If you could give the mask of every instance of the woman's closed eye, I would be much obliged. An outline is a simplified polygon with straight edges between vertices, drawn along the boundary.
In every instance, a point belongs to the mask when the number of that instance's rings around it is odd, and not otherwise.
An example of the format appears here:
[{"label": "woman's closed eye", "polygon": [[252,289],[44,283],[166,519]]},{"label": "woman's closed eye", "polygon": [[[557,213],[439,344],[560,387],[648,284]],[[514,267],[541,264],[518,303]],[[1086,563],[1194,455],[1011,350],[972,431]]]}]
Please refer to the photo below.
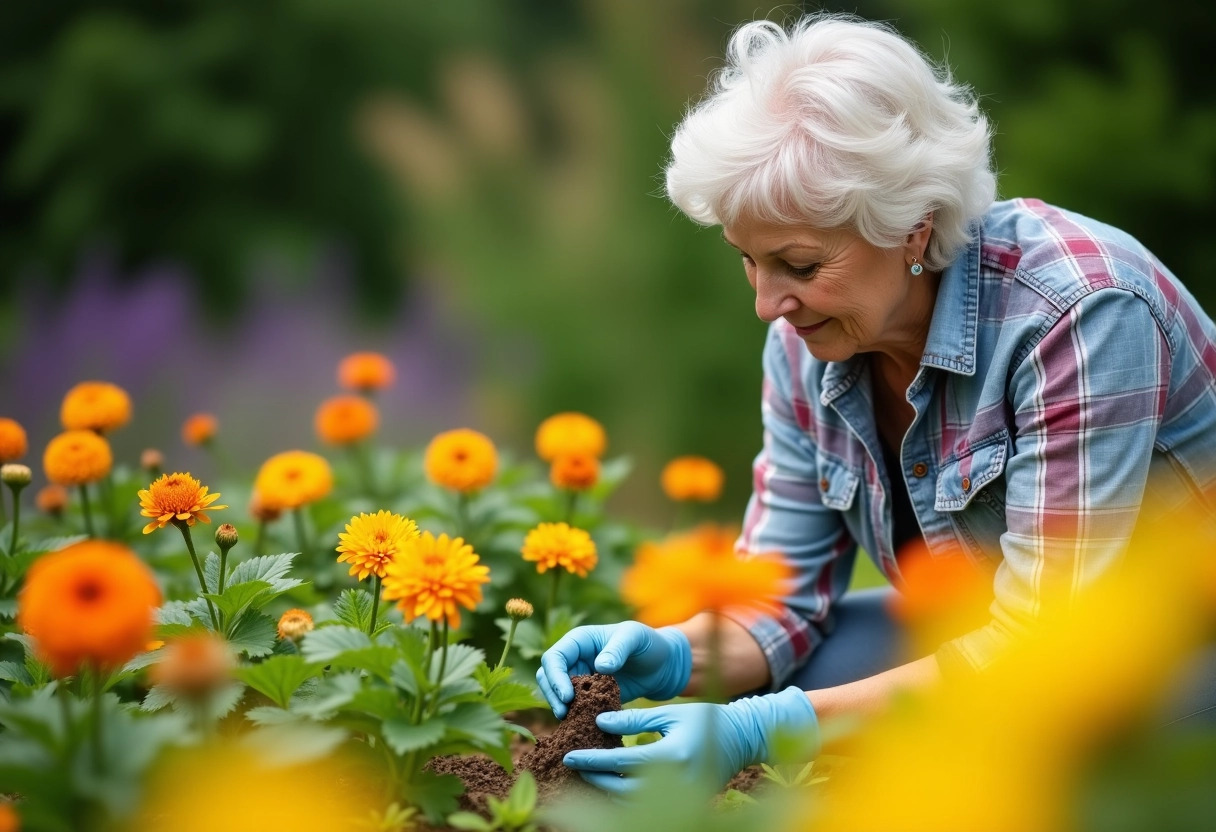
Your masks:
[{"label": "woman's closed eye", "polygon": [[818,269],[820,264],[814,263],[804,267],[796,266],[792,264],[787,264],[788,271],[794,276],[800,278],[807,278],[813,275]]}]

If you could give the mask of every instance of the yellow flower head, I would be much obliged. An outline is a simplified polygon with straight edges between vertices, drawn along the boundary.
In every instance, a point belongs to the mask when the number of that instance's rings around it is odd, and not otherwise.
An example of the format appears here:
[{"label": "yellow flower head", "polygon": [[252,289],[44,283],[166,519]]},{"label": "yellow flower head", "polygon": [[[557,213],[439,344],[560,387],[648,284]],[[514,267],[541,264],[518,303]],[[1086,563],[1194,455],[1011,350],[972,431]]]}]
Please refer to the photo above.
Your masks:
[{"label": "yellow flower head", "polygon": [[379,416],[375,405],[363,397],[355,395],[344,395],[331,398],[322,403],[315,414],[314,427],[319,438],[326,443],[340,445],[350,444],[365,439],[376,431],[379,421]]},{"label": "yellow flower head", "polygon": [[109,382],[87,381],[76,385],[66,394],[61,406],[61,421],[65,430],[92,430],[102,433],[120,428],[130,420],[132,409],[130,398],[125,390]]},{"label": "yellow flower head", "polygon": [[587,454],[560,454],[553,459],[550,470],[550,479],[555,487],[571,491],[584,491],[591,488],[599,481],[600,467],[597,457]]},{"label": "yellow flower head", "polygon": [[303,451],[287,451],[274,456],[263,463],[255,480],[254,490],[260,498],[264,508],[280,510],[293,509],[323,498],[329,494],[333,485],[332,471],[328,462],[322,457],[314,453]]},{"label": "yellow flower head", "polygon": [[172,522],[183,521],[191,527],[198,521],[210,523],[207,511],[225,509],[224,505],[217,506],[211,505],[220,497],[219,493],[208,494],[208,487],[202,485],[188,473],[175,472],[163,475],[152,483],[148,489],[138,491],[142,516],[155,518],[143,528],[143,533],[147,534]]},{"label": "yellow flower head", "polygon": [[28,449],[28,442],[26,433],[22,426],[14,420],[9,418],[0,418],[0,463],[15,461],[24,456]]},{"label": "yellow flower head", "polygon": [[479,556],[459,537],[452,539],[443,533],[437,538],[429,532],[424,532],[406,546],[400,557],[388,565],[383,583],[383,599],[398,601],[398,606],[407,620],[423,616],[433,622],[444,620],[453,628],[460,627],[460,607],[471,610],[482,600],[481,584],[489,583],[489,568],[479,563]]},{"label": "yellow flower head", "polygon": [[152,684],[163,687],[180,696],[191,697],[203,696],[225,684],[231,677],[236,665],[235,656],[227,641],[211,631],[201,630],[171,639],[165,648],[161,661],[151,666],[148,673],[149,680]]},{"label": "yellow flower head", "polygon": [[621,586],[622,598],[638,610],[637,619],[656,627],[679,623],[702,611],[752,610],[780,605],[779,598],[787,592],[791,571],[788,565],[776,555],[739,556],[733,549],[734,533],[711,525],[671,537],[660,543],[644,543],[637,551],[634,564],[624,575]]},{"label": "yellow flower head", "polygon": [[607,441],[604,429],[599,422],[584,414],[576,412],[566,412],[553,415],[544,420],[538,428],[535,438],[535,445],[538,456],[546,462],[551,462],[557,457],[563,455],[581,455],[599,458],[605,452]]},{"label": "yellow flower head", "polygon": [[89,430],[70,430],[55,437],[49,442],[44,454],[43,462],[46,475],[51,482],[66,486],[82,485],[101,480],[109,473],[112,465],[112,456],[109,443],[104,438]]},{"label": "yellow flower head", "polygon": [[297,641],[307,633],[313,630],[315,626],[312,616],[304,609],[294,608],[283,613],[279,620],[277,627],[277,632],[280,639]]},{"label": "yellow flower head", "polygon": [[469,429],[458,429],[439,434],[429,444],[425,452],[424,465],[428,479],[435,484],[464,493],[476,491],[488,485],[493,481],[497,467],[497,453],[493,442],[483,434]]},{"label": "yellow flower head", "polygon": [[217,417],[209,413],[196,413],[187,418],[182,427],[182,438],[187,445],[198,446],[207,444],[217,435],[219,426]]},{"label": "yellow flower head", "polygon": [[587,532],[562,523],[541,523],[526,535],[522,548],[522,554],[525,561],[535,562],[538,573],[561,567],[584,578],[597,564],[596,546]]},{"label": "yellow flower head", "polygon": [[723,488],[724,476],[722,469],[709,459],[698,456],[683,456],[670,461],[664,468],[661,475],[662,488],[669,498],[676,501],[692,501],[711,502],[718,499]]},{"label": "yellow flower head", "polygon": [[338,370],[338,383],[342,388],[363,392],[375,391],[389,387],[395,382],[396,372],[393,363],[384,355],[374,352],[358,352],[347,356],[340,362]]},{"label": "yellow flower head", "polygon": [[381,509],[375,514],[360,513],[346,525],[346,531],[338,536],[340,541],[338,562],[351,564],[349,574],[363,580],[372,575],[383,578],[388,565],[399,556],[404,546],[419,535],[418,527],[413,520]]}]

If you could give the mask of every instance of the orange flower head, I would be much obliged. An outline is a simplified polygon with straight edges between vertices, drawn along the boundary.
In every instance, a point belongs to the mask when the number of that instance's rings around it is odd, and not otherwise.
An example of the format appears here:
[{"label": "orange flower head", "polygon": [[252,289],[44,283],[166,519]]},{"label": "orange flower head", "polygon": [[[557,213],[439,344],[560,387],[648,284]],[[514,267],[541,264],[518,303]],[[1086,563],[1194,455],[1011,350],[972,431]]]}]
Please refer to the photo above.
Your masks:
[{"label": "orange flower head", "polygon": [[375,514],[360,513],[346,525],[346,531],[339,535],[340,542],[338,562],[351,564],[349,574],[363,580],[372,575],[383,578],[388,565],[399,556],[404,546],[419,535],[418,527],[413,520],[381,509]]},{"label": "orange flower head", "polygon": [[551,462],[560,455],[580,455],[600,458],[606,450],[607,440],[605,430],[598,421],[584,414],[576,412],[564,412],[550,416],[539,425],[535,438],[535,445],[538,456],[546,462]]},{"label": "orange flower head", "polygon": [[152,572],[129,548],[114,542],[87,540],[45,555],[32,564],[18,599],[18,621],[23,630],[35,639],[37,656],[59,677],[70,676],[86,665],[104,671],[114,670],[145,649],[153,634],[154,612],[163,600]]},{"label": "orange flower head", "polygon": [[89,430],[69,430],[53,438],[44,452],[43,462],[46,475],[51,482],[66,486],[82,485],[101,480],[111,471],[112,457],[110,446],[105,438]]},{"label": "orange flower head", "polygon": [[5,800],[0,800],[0,832],[19,832],[20,828],[20,818],[14,806],[9,802]]},{"label": "orange flower head", "polygon": [[255,490],[251,497],[249,505],[249,512],[252,517],[262,523],[269,523],[278,519],[281,515],[281,509],[269,506],[265,502]]},{"label": "orange flower head", "polygon": [[552,460],[550,471],[550,479],[555,487],[571,491],[584,491],[590,489],[599,481],[600,467],[597,457],[587,454],[560,454]]},{"label": "orange flower head", "polygon": [[165,688],[180,696],[191,698],[204,696],[222,686],[231,679],[236,664],[232,649],[223,638],[209,631],[201,630],[170,640],[164,650],[163,658],[149,669],[148,677],[151,683]]},{"label": "orange flower head", "polygon": [[20,424],[13,419],[0,417],[0,463],[15,461],[21,458],[28,452],[28,442],[26,432]]},{"label": "orange flower head", "polygon": [[208,494],[208,487],[202,485],[188,473],[175,472],[163,475],[152,483],[148,489],[138,491],[142,516],[153,518],[143,529],[143,533],[147,534],[170,523],[184,522],[191,527],[197,522],[209,523],[210,519],[206,512],[228,508],[224,505],[211,505],[220,497],[219,493]]},{"label": "orange flower head", "polygon": [[131,401],[125,390],[109,382],[89,381],[78,384],[69,390],[62,403],[60,414],[63,427],[67,430],[90,430],[102,433],[118,429],[130,421],[132,410]]},{"label": "orange flower head", "polygon": [[932,555],[922,541],[918,546],[900,552],[899,561],[900,580],[897,592],[891,598],[890,607],[891,615],[903,625],[917,645],[924,645],[930,653],[944,642],[964,632],[980,627],[989,620],[989,606],[993,598],[993,575],[973,563],[959,550],[940,556]]},{"label": "orange flower head", "polygon": [[655,627],[679,623],[702,611],[736,610],[741,612],[779,606],[779,598],[787,593],[792,571],[782,559],[774,555],[738,555],[733,548],[734,533],[714,526],[703,526],[693,531],[673,536],[662,542],[643,544],[637,551],[634,564],[624,575],[621,586],[622,598],[638,610],[638,620]]},{"label": "orange flower head", "polygon": [[395,382],[396,372],[393,363],[384,355],[374,352],[358,352],[347,356],[340,362],[338,370],[338,383],[342,388],[363,392],[370,392],[388,388]]},{"label": "orange flower head", "polygon": [[460,607],[471,610],[482,600],[481,584],[489,583],[489,568],[479,563],[479,557],[462,538],[449,538],[445,533],[436,537],[429,532],[425,532],[412,540],[398,558],[388,565],[383,583],[383,599],[398,601],[398,606],[408,621],[423,616],[433,622],[444,620],[452,628],[460,627]]},{"label": "orange flower head", "polygon": [[360,441],[373,434],[378,429],[379,415],[375,405],[362,396],[354,395],[344,395],[331,398],[322,403],[315,414],[314,427],[319,438],[324,442],[337,445],[346,445]]},{"label": "orange flower head", "polygon": [[587,532],[562,523],[541,523],[526,535],[522,548],[522,553],[524,560],[536,563],[537,572],[542,574],[549,569],[561,568],[585,578],[597,562],[597,552],[595,544]]},{"label": "orange flower head", "polygon": [[429,444],[425,452],[424,465],[429,480],[437,485],[465,493],[476,491],[488,485],[493,481],[497,467],[497,451],[492,441],[482,433],[468,429],[458,429],[439,434]]},{"label": "orange flower head", "polygon": [[664,491],[670,499],[677,501],[691,501],[712,502],[718,499],[723,488],[724,474],[721,468],[709,459],[698,456],[683,456],[672,460],[664,468],[661,475],[661,484]]},{"label": "orange flower head", "polygon": [[49,515],[56,516],[60,515],[67,506],[68,498],[68,492],[63,486],[56,484],[50,484],[39,490],[35,498],[35,503],[39,511]]},{"label": "orange flower head", "polygon": [[148,448],[141,451],[140,462],[140,467],[149,472],[159,476],[160,469],[164,466],[164,456],[158,449],[152,448]]},{"label": "orange flower head", "polygon": [[277,631],[279,638],[284,640],[297,641],[307,633],[312,631],[315,626],[313,618],[306,610],[294,608],[283,613],[278,622]]},{"label": "orange flower head", "polygon": [[197,413],[188,417],[182,425],[182,439],[187,445],[196,446],[202,446],[211,442],[218,433],[219,423],[217,417],[209,413]]},{"label": "orange flower head", "polygon": [[280,453],[264,462],[256,478],[254,489],[265,507],[280,510],[293,509],[323,498],[329,494],[333,486],[333,476],[329,463],[317,454],[299,450]]}]

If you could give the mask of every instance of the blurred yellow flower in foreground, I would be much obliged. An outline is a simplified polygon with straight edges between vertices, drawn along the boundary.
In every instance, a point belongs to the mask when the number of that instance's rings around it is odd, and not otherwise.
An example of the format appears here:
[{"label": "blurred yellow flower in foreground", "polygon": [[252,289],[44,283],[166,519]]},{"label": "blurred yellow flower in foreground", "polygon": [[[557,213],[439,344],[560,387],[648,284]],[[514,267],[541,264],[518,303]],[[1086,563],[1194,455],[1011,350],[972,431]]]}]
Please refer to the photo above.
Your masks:
[{"label": "blurred yellow flower in foreground", "polygon": [[349,574],[363,581],[371,575],[383,578],[388,565],[399,556],[408,543],[419,536],[418,526],[412,519],[380,509],[376,514],[360,513],[347,524],[345,532],[339,534],[340,544],[336,549],[339,553],[338,562],[351,564]]},{"label": "blurred yellow flower in foreground", "polygon": [[375,352],[358,352],[346,356],[339,364],[337,377],[339,385],[346,389],[364,392],[371,392],[389,387],[395,382],[396,374],[395,368],[391,361],[383,355]]},{"label": "blurred yellow flower in foreground", "polygon": [[102,433],[122,427],[130,421],[132,410],[131,401],[125,390],[109,382],[88,381],[78,384],[69,390],[62,402],[60,415],[64,430],[91,430]]},{"label": "blurred yellow flower in foreground", "polygon": [[112,455],[109,443],[104,438],[89,430],[69,430],[53,438],[48,444],[44,452],[43,462],[46,475],[50,482],[65,486],[83,485],[101,480],[111,471]]},{"label": "blurred yellow flower in foreground", "polygon": [[26,432],[20,424],[11,418],[0,418],[0,463],[16,461],[25,455],[28,449],[28,442]]},{"label": "blurred yellow flower in foreground", "polygon": [[200,446],[207,444],[217,435],[219,427],[218,419],[211,413],[196,413],[186,419],[182,427],[182,439],[187,445]]},{"label": "blurred yellow flower in foreground", "polygon": [[433,438],[425,451],[424,466],[428,479],[435,484],[464,493],[475,491],[487,486],[493,481],[497,468],[497,451],[492,441],[482,433],[469,429],[458,429],[442,433]]},{"label": "blurred yellow flower in foreground", "polygon": [[718,499],[722,491],[724,480],[724,473],[718,465],[705,457],[697,456],[683,456],[672,460],[665,466],[661,474],[661,484],[664,492],[671,499],[677,501],[691,501],[712,502]]},{"label": "blurred yellow flower in foreground", "polygon": [[410,541],[401,555],[388,565],[383,582],[383,599],[396,601],[407,621],[424,616],[434,623],[444,619],[453,629],[460,626],[460,607],[472,611],[482,599],[481,584],[489,583],[489,568],[479,563],[479,557],[462,538],[449,538],[445,533],[435,537],[428,531]]},{"label": "blurred yellow flower in foreground", "polygon": [[323,498],[329,494],[333,486],[332,470],[327,460],[315,453],[297,450],[279,453],[264,462],[259,471],[255,481],[254,489],[263,511],[293,509]]},{"label": "blurred yellow flower in foreground", "polygon": [[682,534],[674,535],[659,543],[644,543],[637,550],[633,566],[623,576],[621,590],[623,600],[636,608],[638,620],[656,627],[682,622],[702,611],[744,611],[779,606],[792,574],[788,565],[777,555],[738,555],[733,548],[736,535],[720,527],[707,525]]},{"label": "blurred yellow flower in foreground", "polygon": [[576,412],[564,412],[550,416],[539,425],[535,438],[535,445],[538,456],[546,462],[553,462],[558,456],[567,455],[589,456],[597,458],[601,457],[605,451],[607,443],[606,433],[600,423],[587,415]]},{"label": "blurred yellow flower in foreground", "polygon": [[175,752],[166,762],[153,767],[144,803],[130,828],[132,832],[269,832],[276,829],[292,832],[350,832],[365,828],[362,822],[369,808],[378,804],[376,795],[364,785],[366,777],[342,775],[346,774],[335,760],[288,764],[265,759],[252,748],[232,743],[215,747]]},{"label": "blurred yellow flower in foreground", "polygon": [[598,561],[595,543],[585,530],[572,527],[563,522],[555,523],[542,523],[527,533],[522,546],[522,555],[524,560],[536,563],[537,572],[542,574],[549,569],[561,568],[585,578]]},{"label": "blurred yellow flower in foreground", "polygon": [[197,522],[209,523],[210,519],[206,512],[225,509],[226,505],[214,506],[214,502],[221,496],[218,492],[208,495],[208,487],[203,485],[188,473],[175,472],[163,475],[149,485],[148,489],[138,491],[142,516],[153,518],[142,530],[145,535],[172,522],[181,521],[192,527]]},{"label": "blurred yellow flower in foreground", "polygon": [[355,395],[344,395],[329,398],[319,406],[315,415],[314,426],[318,437],[324,442],[336,445],[346,445],[363,440],[375,432],[379,423],[379,415],[375,405],[365,398]]}]

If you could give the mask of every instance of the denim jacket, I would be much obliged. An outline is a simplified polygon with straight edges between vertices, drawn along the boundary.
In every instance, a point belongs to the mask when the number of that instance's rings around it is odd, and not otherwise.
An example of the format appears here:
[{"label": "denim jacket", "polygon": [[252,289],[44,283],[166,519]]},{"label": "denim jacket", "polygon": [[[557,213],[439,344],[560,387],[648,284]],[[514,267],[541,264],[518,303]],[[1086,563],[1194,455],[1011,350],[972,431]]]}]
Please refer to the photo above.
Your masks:
[{"label": "denim jacket", "polygon": [[[996,202],[981,220],[971,243],[943,273],[920,368],[905,396],[916,414],[902,444],[899,463],[926,545],[935,557],[960,551],[994,578],[990,622],[942,646],[940,663],[981,669],[1040,613],[1043,586],[1060,579],[1077,589],[1110,567],[1129,542],[1143,501],[1148,495],[1170,505],[1198,502],[1208,516],[1216,515],[1216,325],[1179,281],[1142,245],[1122,231],[1035,200]],[[767,654],[774,689],[780,689],[831,629],[831,605],[846,590],[858,546],[898,588],[902,581],[892,542],[891,492],[873,413],[869,360],[862,354],[842,363],[817,361],[787,321],[779,320],[770,326],[763,357],[763,449],[755,460],[753,489],[738,546],[745,552],[783,552],[798,576],[784,611],[742,619]]]}]

